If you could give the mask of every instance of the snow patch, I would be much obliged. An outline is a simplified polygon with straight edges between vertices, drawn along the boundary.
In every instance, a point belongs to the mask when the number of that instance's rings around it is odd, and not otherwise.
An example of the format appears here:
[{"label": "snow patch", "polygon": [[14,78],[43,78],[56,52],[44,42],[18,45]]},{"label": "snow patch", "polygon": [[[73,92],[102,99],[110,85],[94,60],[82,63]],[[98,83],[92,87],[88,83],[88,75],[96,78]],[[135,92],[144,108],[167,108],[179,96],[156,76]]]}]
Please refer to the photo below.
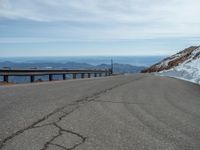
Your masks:
[{"label": "snow patch", "polygon": [[173,77],[186,80],[192,82],[199,84],[200,84],[200,58],[195,59],[195,60],[193,59],[195,55],[199,52],[200,52],[200,48],[198,48],[198,49],[194,51],[191,55],[191,57],[181,64],[180,65],[173,68],[169,70],[165,70],[158,73],[157,74],[162,76],[166,76]]}]

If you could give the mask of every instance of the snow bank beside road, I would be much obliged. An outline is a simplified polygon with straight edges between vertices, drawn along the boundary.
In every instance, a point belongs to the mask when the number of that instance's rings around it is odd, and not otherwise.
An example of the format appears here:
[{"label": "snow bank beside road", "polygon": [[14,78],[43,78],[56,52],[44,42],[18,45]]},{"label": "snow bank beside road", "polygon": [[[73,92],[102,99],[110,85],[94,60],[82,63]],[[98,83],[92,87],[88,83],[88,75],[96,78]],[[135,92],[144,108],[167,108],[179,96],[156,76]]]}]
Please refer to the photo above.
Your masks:
[{"label": "snow bank beside road", "polygon": [[[200,84],[200,47],[199,47],[195,49],[188,55],[187,56],[184,61],[180,63],[172,68],[168,70],[163,70],[157,73],[159,75],[164,76],[168,76],[177,78],[189,81],[195,83]],[[182,53],[185,51],[181,52]]]},{"label": "snow bank beside road", "polygon": [[200,58],[193,60],[187,63],[180,64],[180,65],[169,70],[165,70],[158,73],[156,73],[162,76],[168,76],[177,78],[182,79],[196,83],[200,84]]}]

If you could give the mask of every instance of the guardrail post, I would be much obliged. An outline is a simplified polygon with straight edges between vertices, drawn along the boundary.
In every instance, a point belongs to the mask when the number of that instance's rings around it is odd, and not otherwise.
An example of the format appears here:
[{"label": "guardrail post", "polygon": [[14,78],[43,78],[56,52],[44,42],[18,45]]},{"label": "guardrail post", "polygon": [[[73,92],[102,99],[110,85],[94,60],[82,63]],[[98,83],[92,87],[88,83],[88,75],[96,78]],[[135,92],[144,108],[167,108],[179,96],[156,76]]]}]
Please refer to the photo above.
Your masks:
[{"label": "guardrail post", "polygon": [[84,79],[85,78],[85,74],[83,73],[81,73],[81,78]]},{"label": "guardrail post", "polygon": [[66,80],[66,74],[63,74],[63,80]]},{"label": "guardrail post", "polygon": [[106,70],[105,75],[106,77],[108,75]]},{"label": "guardrail post", "polygon": [[32,84],[35,80],[35,76],[31,75],[30,77],[30,81]]},{"label": "guardrail post", "polygon": [[109,75],[110,77],[113,73],[113,70],[111,68],[109,71]]},{"label": "guardrail post", "polygon": [[91,78],[91,73],[88,73],[88,78]]},{"label": "guardrail post", "polygon": [[8,75],[4,75],[3,77],[4,81],[5,82],[9,82]]},{"label": "guardrail post", "polygon": [[73,73],[73,79],[76,79],[76,73]]},{"label": "guardrail post", "polygon": [[54,79],[52,77],[54,76],[51,74],[49,74],[49,81],[52,81]]}]

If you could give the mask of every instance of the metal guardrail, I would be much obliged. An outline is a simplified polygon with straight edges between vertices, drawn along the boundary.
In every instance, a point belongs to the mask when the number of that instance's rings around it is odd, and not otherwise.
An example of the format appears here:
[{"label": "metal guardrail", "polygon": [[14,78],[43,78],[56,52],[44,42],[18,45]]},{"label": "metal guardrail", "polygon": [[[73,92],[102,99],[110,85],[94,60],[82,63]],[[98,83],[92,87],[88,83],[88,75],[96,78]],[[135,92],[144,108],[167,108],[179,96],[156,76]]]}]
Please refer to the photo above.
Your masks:
[{"label": "metal guardrail", "polygon": [[98,70],[92,69],[94,70],[83,70],[85,69],[80,70],[76,70],[58,69],[0,69],[0,76],[3,76],[3,81],[5,82],[9,82],[9,76],[30,76],[30,82],[34,82],[35,80],[35,76],[43,76],[48,75],[49,77],[49,81],[52,81],[53,79],[53,75],[61,75],[63,76],[63,80],[66,80],[66,74],[72,74],[73,79],[75,79],[77,78],[77,74],[80,74],[81,76],[81,78],[85,78],[85,74],[87,74],[89,79],[90,77],[91,79],[91,74],[94,74],[94,77],[100,76],[98,77],[106,76],[110,76],[112,73],[112,69]]}]

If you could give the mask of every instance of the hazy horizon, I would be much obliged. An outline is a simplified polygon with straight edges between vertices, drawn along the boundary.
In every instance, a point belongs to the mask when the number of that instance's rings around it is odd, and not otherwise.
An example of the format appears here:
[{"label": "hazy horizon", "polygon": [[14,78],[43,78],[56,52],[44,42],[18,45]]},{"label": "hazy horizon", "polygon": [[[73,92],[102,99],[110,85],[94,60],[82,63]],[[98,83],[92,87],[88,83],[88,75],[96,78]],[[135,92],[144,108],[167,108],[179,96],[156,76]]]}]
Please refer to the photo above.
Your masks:
[{"label": "hazy horizon", "polygon": [[5,64],[5,62],[22,63],[45,63],[62,63],[60,64],[72,62],[77,63],[85,63],[93,65],[108,64],[110,64],[112,59],[114,63],[125,64],[127,64],[135,66],[149,66],[165,58],[167,56],[71,56],[65,57],[67,56],[59,57],[55,57],[51,56],[53,57],[8,57],[6,58],[0,57],[0,64]]}]

